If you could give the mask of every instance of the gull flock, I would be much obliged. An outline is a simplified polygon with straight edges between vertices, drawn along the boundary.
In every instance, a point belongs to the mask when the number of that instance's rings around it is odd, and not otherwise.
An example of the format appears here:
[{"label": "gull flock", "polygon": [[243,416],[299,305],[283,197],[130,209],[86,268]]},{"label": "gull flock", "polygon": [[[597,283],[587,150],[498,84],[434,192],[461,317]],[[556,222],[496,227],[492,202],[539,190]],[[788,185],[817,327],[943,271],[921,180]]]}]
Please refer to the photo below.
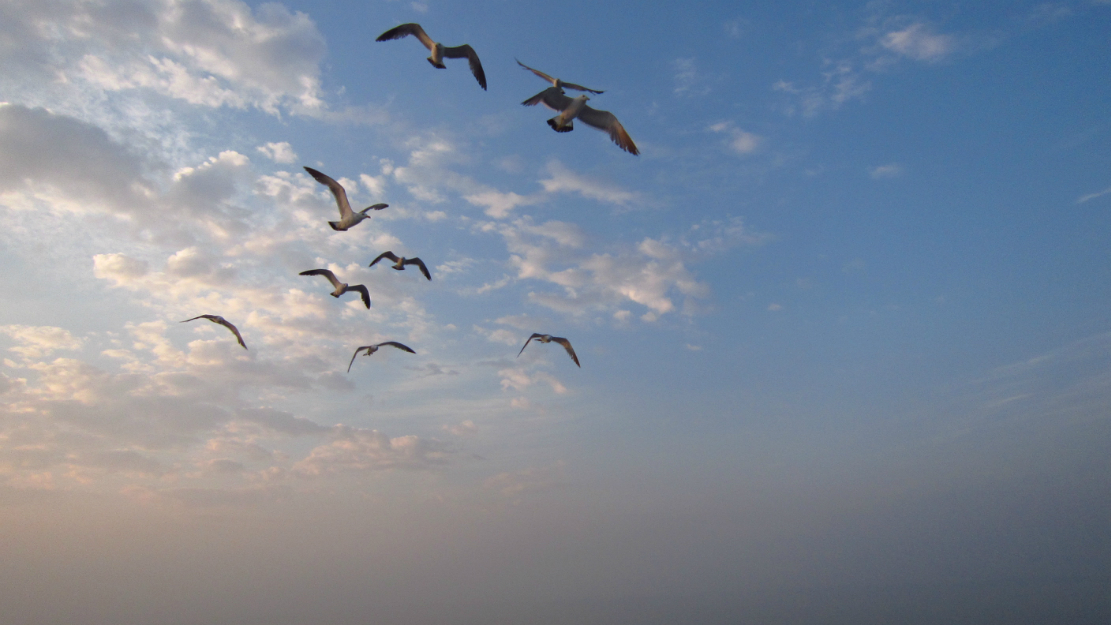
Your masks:
[{"label": "gull flock", "polygon": [[[639,155],[638,149],[622,125],[612,113],[592,108],[585,104],[589,98],[586,94],[571,98],[565,94],[564,88],[600,95],[604,91],[590,89],[574,83],[565,82],[517,61],[521,67],[553,85],[521,103],[527,106],[543,104],[559,114],[546,121],[555,132],[564,133],[572,131],[574,120],[578,119],[589,126],[607,132],[613,142],[628,153]],[[468,59],[470,69],[482,89],[487,90],[486,76],[477,53],[469,44],[447,47],[428,36],[418,23],[406,23],[388,30],[378,37],[376,41],[387,41],[414,36],[430,51],[429,63],[439,69],[446,69],[443,59]],[[369,206],[357,212],[352,209],[343,186],[326,174],[306,166],[305,170],[317,181],[327,187],[333,196],[340,214],[340,220],[326,222],[335,231],[346,231],[370,217],[369,212],[385,209],[389,205],[381,203]],[[335,290],[330,293],[335,299],[348,292],[358,293],[367,309],[371,307],[370,293],[365,285],[350,285],[342,282],[329,269],[309,269],[298,274],[304,276],[321,276],[327,279]],[[393,269],[401,271],[408,265],[416,265],[427,280],[431,281],[431,275],[425,263],[419,258],[400,257],[387,250],[375,258],[368,266],[372,266],[384,259],[391,261]],[[542,344],[555,343],[562,345],[578,368],[581,364],[568,338],[533,332],[518,353],[518,357],[533,340]],[[362,352],[368,357],[386,345],[410,353],[416,353],[412,348],[395,341],[385,341],[380,343],[357,347],[347,369],[349,373],[356,357]],[[223,326],[232,332],[242,347],[247,347],[237,327],[219,315],[203,314],[180,323],[204,319]]]}]

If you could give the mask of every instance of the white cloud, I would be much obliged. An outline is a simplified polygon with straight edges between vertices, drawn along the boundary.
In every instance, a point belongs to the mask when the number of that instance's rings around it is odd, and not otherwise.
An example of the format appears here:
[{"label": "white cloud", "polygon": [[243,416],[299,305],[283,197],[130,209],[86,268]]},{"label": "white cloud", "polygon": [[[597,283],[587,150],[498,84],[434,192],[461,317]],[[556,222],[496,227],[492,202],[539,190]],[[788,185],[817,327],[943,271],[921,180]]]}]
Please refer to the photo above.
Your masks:
[{"label": "white cloud", "polygon": [[870,169],[870,176],[874,179],[891,178],[896,177],[902,174],[903,170],[902,166],[895,163],[879,166]]},{"label": "white cloud", "polygon": [[720,122],[710,126],[708,129],[713,132],[726,134],[728,137],[727,145],[733,151],[739,154],[748,154],[756,151],[761,142],[761,138],[757,135],[737,128],[732,122]]},{"label": "white cloud", "polygon": [[946,56],[954,49],[955,45],[952,36],[932,34],[924,23],[915,23],[902,30],[885,33],[880,40],[881,45],[885,48],[916,60],[925,61],[936,61]]},{"label": "white cloud", "polygon": [[262,146],[259,146],[255,149],[277,163],[284,164],[295,163],[298,157],[288,142],[269,142]]},{"label": "white cloud", "polygon": [[1076,204],[1081,204],[1089,201],[1109,194],[1111,190],[1107,188],[1103,190],[1098,192],[1092,193],[1082,196],[1076,200]]},{"label": "white cloud", "polygon": [[20,343],[8,349],[21,355],[25,358],[39,358],[47,355],[57,350],[71,350],[79,348],[83,344],[81,340],[76,338],[66,329],[50,326],[39,326],[9,325],[0,327],[0,331]]},{"label": "white cloud", "polygon": [[443,429],[456,436],[461,437],[468,437],[477,434],[479,430],[478,426],[471,420],[466,420],[454,425],[444,425]]},{"label": "white cloud", "polygon": [[561,162],[555,160],[548,163],[547,168],[550,177],[539,182],[548,193],[557,193],[566,192],[577,193],[587,198],[624,207],[640,200],[639,194],[625,190],[615,185],[575,173],[566,168]]},{"label": "white cloud", "polygon": [[413,435],[390,438],[378,431],[340,426],[334,429],[332,441],[314,448],[307,457],[293,465],[292,470],[295,475],[307,477],[317,477],[331,474],[351,472],[367,472],[397,468],[419,469],[432,467],[444,463],[448,455],[437,442],[422,439]]}]

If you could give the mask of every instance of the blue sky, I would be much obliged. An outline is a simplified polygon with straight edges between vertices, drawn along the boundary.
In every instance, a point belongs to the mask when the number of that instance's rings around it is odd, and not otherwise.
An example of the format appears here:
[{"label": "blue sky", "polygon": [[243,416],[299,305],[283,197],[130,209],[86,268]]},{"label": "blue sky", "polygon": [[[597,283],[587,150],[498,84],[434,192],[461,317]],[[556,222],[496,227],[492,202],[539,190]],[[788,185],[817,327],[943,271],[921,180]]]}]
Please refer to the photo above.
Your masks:
[{"label": "blue sky", "polygon": [[[56,1],[0,4],[0,256],[5,267],[0,315],[0,601],[19,623],[326,622],[539,622],[1098,622],[1109,612],[1109,26],[1107,2],[1007,3],[564,3],[558,8],[503,2]],[[519,104],[546,86],[514,60],[601,91],[589,105],[616,115],[642,152],[634,157],[585,124],[558,135],[544,123],[554,112]],[[416,39],[374,42],[382,31],[417,21],[439,42],[474,46],[490,86],[482,91],[462,60],[434,70]],[[336,204],[301,167],[318,168],[345,184],[353,205],[391,204],[345,233],[330,230]],[[325,280],[297,275],[320,266],[369,289],[373,307],[328,296]],[[434,280],[368,263],[385,250],[425,259]],[[411,345],[416,355],[385,349],[346,368],[355,347],[388,339]],[[555,344],[520,347],[533,331],[570,338],[582,369]],[[182,318],[219,313],[241,329],[248,351],[218,325]]]}]

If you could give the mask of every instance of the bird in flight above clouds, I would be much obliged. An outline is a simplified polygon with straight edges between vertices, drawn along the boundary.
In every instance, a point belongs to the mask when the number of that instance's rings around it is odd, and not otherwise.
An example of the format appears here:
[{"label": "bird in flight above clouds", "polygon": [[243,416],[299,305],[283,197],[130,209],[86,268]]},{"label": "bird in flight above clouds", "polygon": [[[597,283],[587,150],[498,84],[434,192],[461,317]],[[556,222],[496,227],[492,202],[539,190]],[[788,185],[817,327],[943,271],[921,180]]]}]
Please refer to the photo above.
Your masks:
[{"label": "bird in flight above clouds", "polygon": [[539,77],[549,82],[556,88],[564,88],[581,91],[589,92],[595,94],[600,94],[604,93],[603,91],[591,89],[572,83],[565,82],[558,78],[554,78],[545,73],[528,66],[515,59],[520,66],[530,71]]},{"label": "bird in flight above clouds", "polygon": [[551,342],[555,342],[563,346],[576,365],[580,366],[577,356],[568,339],[561,337],[556,337],[546,334],[534,333],[527,340],[519,352],[518,356],[522,355],[521,354],[531,341],[535,340],[546,344]]},{"label": "bird in flight above clouds", "polygon": [[349,364],[348,371],[349,372],[354,361],[361,351],[366,350],[365,356],[369,356],[377,351],[381,347],[387,345],[392,346],[404,351],[415,354],[415,351],[403,344],[393,341],[388,341],[379,344],[364,346],[362,346],[356,349]]},{"label": "bird in flight above clouds", "polygon": [[446,68],[442,61],[443,58],[467,58],[471,71],[481,87],[486,91],[487,87],[485,74],[477,54],[471,46],[466,44],[454,47],[446,47],[439,43],[435,42],[428,36],[420,25],[415,23],[406,23],[398,26],[387,31],[378,37],[376,41],[384,41],[403,38],[410,35],[414,36],[432,53],[427,59],[434,67],[442,69]]},{"label": "bird in flight above clouds", "polygon": [[203,318],[223,326],[230,330],[236,337],[240,345],[245,349],[248,349],[240,333],[236,327],[221,316],[217,315],[204,314],[193,318],[182,321],[179,323],[184,323]]},{"label": "bird in flight above clouds", "polygon": [[560,114],[546,121],[556,132],[569,132],[573,130],[573,122],[576,118],[593,127],[607,132],[612,140],[625,151],[635,155],[640,154],[636,146],[616,117],[610,112],[594,109],[586,105],[589,96],[583,95],[573,98],[567,97],[559,87],[551,87],[522,102],[523,105],[531,106],[541,103]]},{"label": "bird in flight above clouds", "polygon": [[370,263],[369,267],[374,265],[384,258],[394,262],[392,268],[396,270],[403,270],[405,265],[415,264],[426,278],[431,281],[431,276],[426,266],[420,258],[412,258],[398,257],[390,251],[388,251],[381,254]]},{"label": "bird in flight above clouds", "polygon": [[324,276],[336,289],[330,294],[337,299],[344,293],[349,292],[357,292],[360,294],[364,304],[369,309],[371,305],[368,289],[363,285],[357,285],[349,286],[348,284],[340,282],[332,271],[325,269],[314,269],[301,272],[299,275],[306,276]]},{"label": "bird in flight above clouds", "polygon": [[371,205],[357,213],[353,211],[348,201],[345,189],[337,181],[323,173],[309,167],[303,167],[309,174],[320,183],[328,187],[335,199],[341,215],[340,222],[332,221],[328,222],[333,229],[339,231],[345,231],[369,217],[366,212],[373,210],[380,210],[389,206],[383,203]]}]

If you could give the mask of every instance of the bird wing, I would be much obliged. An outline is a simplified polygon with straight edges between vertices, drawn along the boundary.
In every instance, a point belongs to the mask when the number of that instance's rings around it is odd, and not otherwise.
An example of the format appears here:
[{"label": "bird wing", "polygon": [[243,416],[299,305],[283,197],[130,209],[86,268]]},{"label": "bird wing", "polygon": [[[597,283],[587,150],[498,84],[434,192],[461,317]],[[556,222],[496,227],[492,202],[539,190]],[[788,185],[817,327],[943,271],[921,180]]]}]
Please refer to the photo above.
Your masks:
[{"label": "bird wing", "polygon": [[412,35],[419,39],[423,45],[431,51],[435,46],[435,42],[428,36],[420,25],[416,23],[406,23],[391,29],[385,32],[376,39],[376,41],[384,41],[403,38],[407,36]]},{"label": "bird wing", "polygon": [[213,320],[211,319],[215,316],[206,314],[204,315],[200,315],[190,319],[184,320],[179,323],[182,323],[189,322],[194,320],[203,318]]},{"label": "bird wing", "polygon": [[533,333],[527,340],[519,352],[518,357],[522,353],[526,346],[534,339],[543,335],[539,333]]},{"label": "bird wing", "polygon": [[486,91],[487,85],[485,74],[477,54],[470,45],[465,44],[457,47],[447,47],[443,48],[442,53],[445,58],[467,58],[471,71],[481,87]]},{"label": "bird wing", "polygon": [[346,191],[337,181],[325,174],[309,167],[303,167],[314,179],[328,187],[335,199],[342,219],[349,218],[353,213],[346,195]]},{"label": "bird wing", "polygon": [[515,59],[520,66],[530,71],[539,77],[547,81],[555,86],[557,80],[550,76],[545,73],[530,67],[520,62],[519,60]]},{"label": "bird wing", "polygon": [[578,367],[580,364],[574,350],[571,345],[569,340],[565,338],[559,337],[552,337],[552,341],[563,345],[567,352]]},{"label": "bird wing", "polygon": [[356,349],[349,364],[349,366],[347,370],[349,374],[352,365],[355,359],[359,354],[363,350],[369,350],[371,346],[361,346]]},{"label": "bird wing", "polygon": [[522,105],[531,106],[542,103],[549,108],[556,111],[562,111],[569,107],[573,99],[566,96],[562,90],[556,87],[551,87],[522,102]]},{"label": "bird wing", "polygon": [[350,286],[346,290],[360,293],[363,302],[368,310],[371,306],[371,302],[368,290],[364,285],[356,285]]},{"label": "bird wing", "polygon": [[386,342],[380,343],[376,346],[380,347],[386,345],[392,346],[404,351],[415,354],[415,351],[405,345],[398,342],[392,341],[388,341]]},{"label": "bird wing", "polygon": [[397,262],[398,257],[390,251],[386,251],[377,257],[370,263],[369,267],[373,266],[381,260],[381,259],[386,258],[393,262]]},{"label": "bird wing", "polygon": [[298,275],[307,276],[324,276],[332,284],[334,288],[340,288],[341,284],[334,274],[334,273],[327,269],[314,269],[310,270],[304,271]]},{"label": "bird wing", "polygon": [[429,271],[426,266],[421,259],[416,257],[404,260],[403,266],[405,265],[416,264],[419,268],[422,273],[427,279],[431,281],[431,276]]},{"label": "bird wing", "polygon": [[607,132],[615,143],[624,150],[635,155],[640,154],[634,143],[616,117],[608,111],[597,110],[585,105],[580,110],[577,118],[591,126]]},{"label": "bird wing", "polygon": [[577,84],[561,81],[561,86],[575,90],[593,93],[594,94],[600,94],[604,93],[604,91],[587,88]]},{"label": "bird wing", "polygon": [[360,212],[365,215],[368,212],[372,210],[382,210],[390,205],[383,203],[379,203],[369,206],[361,211]]},{"label": "bird wing", "polygon": [[236,337],[240,345],[245,349],[248,349],[240,333],[236,327],[222,317],[218,317],[210,320],[225,327],[231,331]]}]

